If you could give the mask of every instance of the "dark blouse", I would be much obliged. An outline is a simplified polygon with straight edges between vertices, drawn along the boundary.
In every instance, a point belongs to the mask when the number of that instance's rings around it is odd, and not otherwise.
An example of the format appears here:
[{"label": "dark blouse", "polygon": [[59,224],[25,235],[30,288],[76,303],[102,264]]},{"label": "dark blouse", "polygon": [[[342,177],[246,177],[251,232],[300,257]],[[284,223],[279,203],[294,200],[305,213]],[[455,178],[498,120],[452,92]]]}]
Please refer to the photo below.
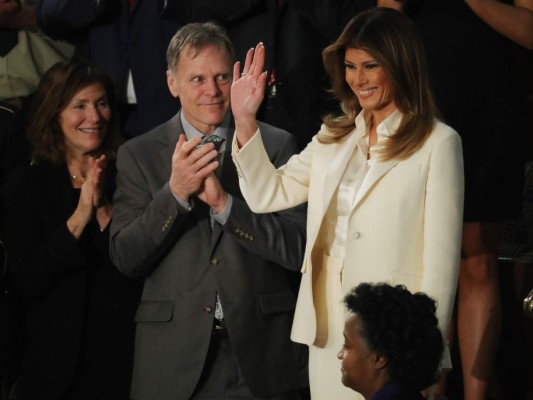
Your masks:
[{"label": "dark blouse", "polygon": [[[141,282],[124,277],[111,262],[108,253],[109,229],[101,230],[94,216],[77,241],[68,230],[66,221],[76,209],[81,191],[72,187],[66,165],[56,166],[45,163],[31,166],[25,165],[10,178],[6,209],[7,249],[10,262],[9,266],[15,286],[26,301],[26,334],[25,353],[21,368],[19,386],[21,400],[38,398],[55,399],[128,399],[129,395],[134,343],[134,316],[141,292]],[[112,199],[114,190],[115,165],[109,162],[106,170],[105,191],[108,199]]]}]

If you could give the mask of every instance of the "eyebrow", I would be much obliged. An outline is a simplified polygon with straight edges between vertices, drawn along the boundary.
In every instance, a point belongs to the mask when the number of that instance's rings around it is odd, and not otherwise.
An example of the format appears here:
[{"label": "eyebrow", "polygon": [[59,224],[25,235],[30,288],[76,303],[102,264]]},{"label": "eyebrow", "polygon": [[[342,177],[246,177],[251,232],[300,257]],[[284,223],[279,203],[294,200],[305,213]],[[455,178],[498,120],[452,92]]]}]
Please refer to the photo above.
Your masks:
[{"label": "eyebrow", "polygon": [[[361,62],[361,65],[366,65],[375,63],[378,64],[377,60],[373,59],[370,60]],[[346,64],[355,65],[355,63],[346,59],[344,59],[344,63]]]},{"label": "eyebrow", "polygon": [[[70,102],[70,103],[74,102],[78,102],[87,103],[91,101],[88,99],[82,98],[78,98],[74,97]],[[107,94],[104,94],[96,99],[96,101],[100,101],[104,99],[107,99]]]}]

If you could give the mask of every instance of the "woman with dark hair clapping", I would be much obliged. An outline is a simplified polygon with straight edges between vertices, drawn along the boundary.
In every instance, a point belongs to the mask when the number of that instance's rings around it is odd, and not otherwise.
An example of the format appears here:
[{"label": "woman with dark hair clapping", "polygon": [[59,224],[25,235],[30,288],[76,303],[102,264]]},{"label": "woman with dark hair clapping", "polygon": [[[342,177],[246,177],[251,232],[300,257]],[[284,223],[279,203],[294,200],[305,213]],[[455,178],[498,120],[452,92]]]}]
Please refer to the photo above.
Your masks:
[{"label": "woman with dark hair clapping", "polygon": [[35,94],[29,129],[29,135],[32,148],[32,160],[10,176],[6,219],[6,245],[14,284],[25,300],[27,307],[26,345],[19,380],[19,399],[110,399],[128,399],[132,364],[134,327],[133,319],[140,293],[139,284],[122,276],[110,261],[108,253],[108,226],[111,218],[115,171],[113,161],[119,136],[113,85],[108,76],[83,63],[69,62],[55,64],[43,77]]}]

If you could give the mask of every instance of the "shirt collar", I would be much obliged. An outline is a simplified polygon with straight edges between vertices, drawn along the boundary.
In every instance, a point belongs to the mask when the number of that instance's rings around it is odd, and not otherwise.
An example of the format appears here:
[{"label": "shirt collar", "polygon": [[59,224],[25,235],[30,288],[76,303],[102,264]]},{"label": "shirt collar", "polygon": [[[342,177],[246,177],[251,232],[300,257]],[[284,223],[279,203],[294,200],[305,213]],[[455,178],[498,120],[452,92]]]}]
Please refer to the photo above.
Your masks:
[{"label": "shirt collar", "polygon": [[[180,114],[180,120],[185,134],[188,140],[189,140],[195,137],[200,137],[204,136],[204,134],[192,126],[186,119],[182,111]],[[227,140],[228,135],[228,131],[230,120],[230,114],[228,113],[222,123],[216,129],[212,134],[217,135]]]},{"label": "shirt collar", "polygon": [[397,109],[377,126],[377,132],[379,136],[389,137],[395,134],[399,127],[402,119],[402,113]]},{"label": "shirt collar", "polygon": [[[388,117],[379,124],[376,129],[378,136],[378,141],[383,138],[389,137],[395,134],[400,125],[403,116],[401,112],[397,109],[388,116]],[[368,135],[367,129],[370,125],[371,113],[366,111],[364,109],[356,116],[355,123],[358,128],[358,133],[360,137],[364,137]]]}]

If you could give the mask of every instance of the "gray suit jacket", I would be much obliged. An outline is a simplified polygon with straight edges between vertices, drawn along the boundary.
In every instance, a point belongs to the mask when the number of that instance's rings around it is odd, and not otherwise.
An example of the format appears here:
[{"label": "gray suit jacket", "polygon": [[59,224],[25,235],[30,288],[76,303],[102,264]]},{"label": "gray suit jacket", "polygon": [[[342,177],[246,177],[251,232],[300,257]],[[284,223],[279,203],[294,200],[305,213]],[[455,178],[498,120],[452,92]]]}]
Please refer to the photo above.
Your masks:
[{"label": "gray suit jacket", "polygon": [[[257,396],[268,397],[308,386],[306,346],[291,342],[289,337],[295,306],[295,288],[291,286],[290,274],[298,278],[305,246],[305,209],[299,208],[279,213],[253,214],[241,196],[236,169],[230,155],[234,128],[232,124],[219,177],[223,188],[234,197],[231,213],[224,227],[216,223],[211,231],[208,206],[193,197],[194,208],[188,212],[179,207],[167,184],[171,173],[171,159],[179,134],[183,132],[178,114],[171,120],[147,133],[125,143],[119,150],[117,162],[117,188],[114,198],[114,213],[111,228],[111,258],[126,276],[146,276],[142,299],[136,315],[137,330],[132,390],[132,398],[145,400],[188,399],[197,385],[206,357],[211,338],[217,292],[221,298],[228,332],[248,387]],[[295,138],[286,132],[264,124],[260,124],[265,146],[273,163],[282,166],[296,150]]]}]

